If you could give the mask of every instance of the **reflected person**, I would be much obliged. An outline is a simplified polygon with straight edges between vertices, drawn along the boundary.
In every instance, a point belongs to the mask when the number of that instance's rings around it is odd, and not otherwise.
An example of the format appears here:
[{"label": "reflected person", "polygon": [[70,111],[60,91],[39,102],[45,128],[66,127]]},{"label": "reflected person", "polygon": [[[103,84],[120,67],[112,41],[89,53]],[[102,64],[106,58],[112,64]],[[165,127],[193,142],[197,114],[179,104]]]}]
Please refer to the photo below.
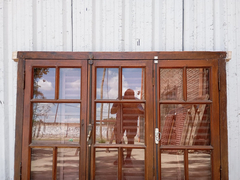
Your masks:
[{"label": "reflected person", "polygon": [[[134,137],[135,137],[137,133],[138,117],[143,115],[144,114],[144,110],[141,104],[142,103],[114,103],[111,109],[111,114],[116,114],[116,123],[114,128],[114,132],[117,144],[122,144],[124,131],[125,132],[126,130],[126,135],[128,142],[129,146],[134,144]],[[124,100],[137,100],[139,99],[134,96],[134,91],[131,89],[127,89],[124,94],[125,95],[121,98]],[[131,156],[132,148],[127,148],[127,153],[126,158],[124,163],[132,163],[131,158]]]}]

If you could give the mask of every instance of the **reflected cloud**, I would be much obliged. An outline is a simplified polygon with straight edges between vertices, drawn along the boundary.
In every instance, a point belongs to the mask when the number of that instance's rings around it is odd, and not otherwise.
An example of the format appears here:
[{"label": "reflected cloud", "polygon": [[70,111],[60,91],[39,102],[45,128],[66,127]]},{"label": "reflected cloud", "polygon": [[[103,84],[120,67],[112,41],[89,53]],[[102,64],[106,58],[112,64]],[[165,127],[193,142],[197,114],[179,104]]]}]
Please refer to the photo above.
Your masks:
[{"label": "reflected cloud", "polygon": [[39,89],[47,91],[50,91],[54,89],[52,85],[52,82],[46,81],[48,80],[41,79],[40,78],[38,82],[39,88]]},{"label": "reflected cloud", "polygon": [[71,87],[74,88],[80,89],[80,79],[77,80],[73,82],[71,82]]}]

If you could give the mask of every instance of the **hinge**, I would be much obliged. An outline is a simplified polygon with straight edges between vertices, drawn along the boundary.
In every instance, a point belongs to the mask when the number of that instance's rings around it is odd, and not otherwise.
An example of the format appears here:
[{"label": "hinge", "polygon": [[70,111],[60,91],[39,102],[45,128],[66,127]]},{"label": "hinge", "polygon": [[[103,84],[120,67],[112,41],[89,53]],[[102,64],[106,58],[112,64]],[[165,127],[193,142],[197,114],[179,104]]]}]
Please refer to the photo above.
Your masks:
[{"label": "hinge", "polygon": [[156,63],[157,65],[158,61],[158,56],[154,56],[154,63]]},{"label": "hinge", "polygon": [[22,176],[22,162],[20,162],[20,167],[19,171],[20,179],[21,180]]},{"label": "hinge", "polygon": [[91,66],[93,64],[93,60],[94,58],[93,54],[89,54],[89,58],[88,62]]},{"label": "hinge", "polygon": [[93,60],[91,58],[89,61],[88,59],[88,64],[92,65],[93,64]]}]

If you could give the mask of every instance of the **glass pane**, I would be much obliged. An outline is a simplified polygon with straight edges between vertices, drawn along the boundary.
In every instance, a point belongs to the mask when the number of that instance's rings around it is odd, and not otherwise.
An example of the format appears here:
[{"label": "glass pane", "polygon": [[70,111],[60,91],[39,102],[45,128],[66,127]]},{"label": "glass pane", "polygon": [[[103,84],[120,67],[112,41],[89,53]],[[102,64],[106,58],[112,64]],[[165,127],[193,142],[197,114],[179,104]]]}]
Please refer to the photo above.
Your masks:
[{"label": "glass pane", "polygon": [[187,71],[187,97],[189,101],[198,100],[208,100],[209,98],[209,69],[207,68],[188,68]]},{"label": "glass pane", "polygon": [[182,100],[183,98],[183,69],[160,69],[160,99],[163,100]]},{"label": "glass pane", "polygon": [[210,106],[205,104],[189,104],[185,105],[179,104],[180,105],[174,104],[163,104],[160,106],[161,110],[161,130],[162,134],[161,143],[163,145],[208,145],[210,144]]},{"label": "glass pane", "polygon": [[97,97],[97,99],[117,99],[118,97],[118,87],[119,81],[118,68],[97,68],[97,83],[96,81],[97,87],[96,91]]},{"label": "glass pane", "polygon": [[114,148],[106,149],[97,148],[95,152],[95,179],[98,180],[98,179],[103,180],[113,180],[118,179],[118,150]]},{"label": "glass pane", "polygon": [[198,179],[201,180],[211,180],[211,151],[198,151],[192,152],[194,151],[189,150],[188,156],[189,170],[189,179],[192,180]]},{"label": "glass pane", "polygon": [[34,68],[34,78],[33,82],[34,86],[33,91],[33,98],[38,99],[54,99],[55,97],[55,68]]},{"label": "glass pane", "polygon": [[79,68],[60,68],[60,87],[59,92],[60,90],[59,98],[62,99],[80,99],[81,89],[81,69]]},{"label": "glass pane", "polygon": [[60,180],[78,180],[79,178],[79,149],[77,148],[58,148],[57,163],[57,179]]},{"label": "glass pane", "polygon": [[145,178],[145,154],[143,149],[131,149],[127,148],[126,150],[125,148],[124,154],[123,169],[122,167],[123,176],[122,174],[123,179],[128,180],[144,180]]},{"label": "glass pane", "polygon": [[[145,69],[143,68],[123,68],[122,71],[122,92],[123,100],[125,96],[126,97],[127,90],[131,89],[132,90],[134,91],[133,96],[135,96],[134,100],[135,99],[145,99]],[[130,99],[132,99],[131,97]]]},{"label": "glass pane", "polygon": [[169,150],[166,150],[161,152],[161,179],[166,180],[184,180],[185,175],[184,174],[184,160],[183,151],[173,152]]},{"label": "glass pane", "polygon": [[119,144],[144,144],[145,134],[145,117],[144,110],[145,112],[144,104],[138,103],[116,103],[112,104],[104,103],[97,103],[96,108],[97,112],[96,113],[96,143]]},{"label": "glass pane", "polygon": [[35,180],[52,179],[52,167],[53,153],[53,149],[47,149],[33,148],[35,149],[31,149],[31,179]]},{"label": "glass pane", "polygon": [[47,143],[70,144],[78,144],[80,136],[80,103],[61,103],[63,104],[55,103],[33,103],[33,107],[32,128],[32,143]]}]

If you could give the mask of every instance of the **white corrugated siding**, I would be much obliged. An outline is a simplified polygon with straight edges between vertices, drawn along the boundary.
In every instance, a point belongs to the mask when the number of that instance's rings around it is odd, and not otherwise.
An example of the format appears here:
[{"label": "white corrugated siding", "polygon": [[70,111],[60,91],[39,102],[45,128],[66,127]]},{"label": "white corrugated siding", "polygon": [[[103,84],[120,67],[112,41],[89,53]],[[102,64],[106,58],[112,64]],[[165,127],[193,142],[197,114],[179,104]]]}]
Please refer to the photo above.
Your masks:
[{"label": "white corrugated siding", "polygon": [[134,0],[130,1],[124,0],[102,0],[100,1],[88,0],[0,0],[0,140],[1,144],[0,149],[0,179],[13,179],[14,157],[14,144],[15,124],[17,64],[11,60],[12,51],[27,51],[31,50],[46,51],[166,51],[197,50],[229,50],[233,52],[232,60],[227,63],[228,118],[229,150],[229,175],[230,179],[240,179],[240,70],[240,36],[240,22],[240,1],[236,0],[150,0]]}]

